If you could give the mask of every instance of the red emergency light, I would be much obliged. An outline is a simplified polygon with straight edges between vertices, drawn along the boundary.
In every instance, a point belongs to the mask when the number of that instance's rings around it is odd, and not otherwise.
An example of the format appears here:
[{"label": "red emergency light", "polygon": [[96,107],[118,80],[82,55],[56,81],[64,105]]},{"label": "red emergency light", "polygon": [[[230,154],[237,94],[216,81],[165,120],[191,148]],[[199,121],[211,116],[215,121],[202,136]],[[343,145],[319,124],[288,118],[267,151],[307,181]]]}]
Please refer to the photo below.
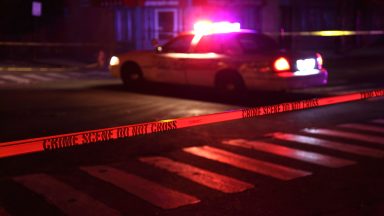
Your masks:
[{"label": "red emergency light", "polygon": [[194,32],[197,34],[203,35],[217,33],[222,33],[235,32],[240,30],[240,23],[236,22],[233,23],[225,21],[219,22],[213,22],[205,20],[201,20],[203,21],[199,21],[194,24]]}]

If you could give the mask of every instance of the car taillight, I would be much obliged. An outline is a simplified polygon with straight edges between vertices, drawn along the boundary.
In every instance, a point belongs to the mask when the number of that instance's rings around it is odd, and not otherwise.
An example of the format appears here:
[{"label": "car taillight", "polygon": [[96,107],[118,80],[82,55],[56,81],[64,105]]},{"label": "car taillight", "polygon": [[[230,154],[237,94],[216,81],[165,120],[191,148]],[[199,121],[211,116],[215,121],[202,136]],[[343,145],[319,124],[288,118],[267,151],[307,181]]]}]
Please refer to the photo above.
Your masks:
[{"label": "car taillight", "polygon": [[323,63],[323,59],[321,55],[322,54],[316,53],[316,58],[317,64],[319,69],[322,69]]},{"label": "car taillight", "polygon": [[281,58],[276,59],[273,65],[275,71],[279,72],[280,71],[285,71],[290,70],[290,65],[287,59],[283,57],[279,57]]}]

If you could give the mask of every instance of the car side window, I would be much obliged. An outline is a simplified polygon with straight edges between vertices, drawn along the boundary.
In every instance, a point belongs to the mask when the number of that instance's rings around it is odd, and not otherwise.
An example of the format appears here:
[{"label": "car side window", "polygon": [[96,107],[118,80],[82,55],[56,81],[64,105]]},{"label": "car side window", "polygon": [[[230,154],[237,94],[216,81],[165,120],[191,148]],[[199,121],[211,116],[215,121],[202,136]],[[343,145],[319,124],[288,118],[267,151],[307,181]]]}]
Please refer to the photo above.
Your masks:
[{"label": "car side window", "polygon": [[223,53],[223,47],[221,38],[216,35],[206,35],[201,38],[196,47],[195,50],[196,53],[212,53],[210,52],[217,53]]},{"label": "car side window", "polygon": [[233,35],[223,33],[225,34],[215,34],[211,35],[203,36],[197,45],[195,49],[195,52],[200,53],[211,53],[209,52],[224,54],[234,55],[241,54],[242,50],[240,45]]},{"label": "car side window", "polygon": [[162,52],[166,52],[167,53],[171,52],[182,53],[187,53],[189,50],[191,44],[192,38],[193,40],[193,35],[183,35],[173,39],[163,46],[163,48]]},{"label": "car side window", "polygon": [[243,50],[238,41],[233,37],[229,37],[231,38],[227,38],[224,43],[224,51],[226,54],[233,55],[239,55],[243,54]]},{"label": "car side window", "polygon": [[262,52],[273,51],[277,49],[277,45],[273,39],[268,37],[264,35],[250,34],[242,34],[238,36],[238,40],[242,47],[246,53],[258,53]]}]

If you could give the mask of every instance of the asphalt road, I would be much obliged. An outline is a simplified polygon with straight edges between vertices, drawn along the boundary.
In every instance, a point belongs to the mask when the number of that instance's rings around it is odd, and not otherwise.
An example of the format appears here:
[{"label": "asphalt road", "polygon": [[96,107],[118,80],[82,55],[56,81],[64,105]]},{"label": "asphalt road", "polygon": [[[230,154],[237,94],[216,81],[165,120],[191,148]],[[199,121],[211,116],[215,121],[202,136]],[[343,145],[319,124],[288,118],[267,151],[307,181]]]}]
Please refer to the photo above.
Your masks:
[{"label": "asphalt road", "polygon": [[[183,129],[161,133],[92,144],[50,152],[45,152],[0,159],[0,215],[193,215],[384,215],[384,163],[383,100],[369,100],[300,111]],[[150,84],[134,91],[128,91],[120,86],[120,81],[101,74],[85,72],[78,76],[73,75],[68,78],[39,80],[36,76],[20,76],[34,81],[24,81],[2,84],[0,94],[1,142],[124,125],[149,121],[199,115],[255,106],[272,104],[382,87],[382,83],[377,79],[383,75],[372,76],[362,83],[356,82],[356,73],[351,76],[337,76],[329,87],[289,92],[252,92],[244,99],[235,101],[218,99],[207,89]],[[38,76],[46,76],[40,72]]]}]

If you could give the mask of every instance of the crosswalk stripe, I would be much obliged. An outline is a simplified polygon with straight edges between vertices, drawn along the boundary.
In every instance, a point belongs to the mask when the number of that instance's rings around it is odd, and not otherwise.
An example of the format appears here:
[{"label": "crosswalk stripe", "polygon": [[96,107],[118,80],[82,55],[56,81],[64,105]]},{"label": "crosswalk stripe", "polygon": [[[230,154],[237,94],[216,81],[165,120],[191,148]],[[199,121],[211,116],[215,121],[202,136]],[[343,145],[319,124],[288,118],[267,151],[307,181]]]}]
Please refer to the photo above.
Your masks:
[{"label": "crosswalk stripe", "polygon": [[53,79],[43,76],[34,74],[24,74],[23,77],[25,77],[41,81],[52,81]]},{"label": "crosswalk stripe", "polygon": [[234,146],[261,151],[277,155],[294,159],[310,163],[319,165],[333,168],[337,168],[351,165],[356,163],[356,162],[349,160],[339,158],[322,154],[307,151],[281,146],[275,144],[258,141],[251,141],[243,139],[234,139],[230,140],[226,140],[222,142],[224,144]]},{"label": "crosswalk stripe", "polygon": [[164,209],[169,209],[176,208],[182,206],[193,204],[200,202],[198,198],[163,186],[157,183],[148,180],[143,178],[120,170],[112,167],[106,166],[93,166],[91,167],[81,167],[82,170],[86,172],[90,175],[112,184],[115,186],[120,188],[154,205]]},{"label": "crosswalk stripe", "polygon": [[232,193],[241,192],[254,187],[253,185],[236,179],[216,173],[183,163],[175,161],[165,157],[145,157],[138,160],[147,163],[176,174],[181,176],[192,181],[213,189],[226,193]]},{"label": "crosswalk stripe", "polygon": [[203,146],[201,147],[192,147],[184,148],[183,151],[198,156],[230,165],[235,167],[254,172],[260,174],[270,176],[282,180],[289,180],[294,179],[300,177],[311,175],[311,172],[309,172],[280,165],[268,162],[247,157],[223,150],[216,148],[208,146]]},{"label": "crosswalk stripe", "polygon": [[12,179],[23,185],[32,191],[43,196],[46,200],[48,202],[54,205],[66,214],[71,215],[121,215],[118,211],[109,207],[103,203],[95,199],[90,196],[79,191],[47,174],[31,174],[33,175],[28,175],[16,177]]},{"label": "crosswalk stripe", "polygon": [[321,139],[307,136],[292,134],[287,133],[275,132],[276,133],[272,133],[272,137],[278,139],[287,141],[291,141],[297,143],[305,144],[310,145],[317,146],[325,148],[359,155],[380,158],[384,157],[384,151],[377,149],[366,147],[348,144]]},{"label": "crosswalk stripe", "polygon": [[11,75],[1,75],[0,78],[11,81],[24,84],[31,83],[31,80],[29,79],[22,78],[17,76]]},{"label": "crosswalk stripe", "polygon": [[364,124],[360,124],[350,123],[348,124],[346,124],[338,125],[338,127],[353,129],[363,130],[366,131],[370,131],[375,132],[384,133],[384,127],[380,127],[372,126]]},{"label": "crosswalk stripe", "polygon": [[45,75],[52,77],[62,79],[68,79],[71,77],[63,75],[62,74],[54,73],[48,73]]},{"label": "crosswalk stripe", "polygon": [[344,138],[353,139],[361,141],[379,144],[384,144],[384,139],[383,137],[367,135],[357,133],[345,132],[336,130],[324,129],[313,129],[307,128],[302,130],[304,131],[304,132],[312,134],[318,134],[332,136]]},{"label": "crosswalk stripe", "polygon": [[376,120],[372,120],[371,122],[380,124],[384,124],[384,119],[374,119]]}]

